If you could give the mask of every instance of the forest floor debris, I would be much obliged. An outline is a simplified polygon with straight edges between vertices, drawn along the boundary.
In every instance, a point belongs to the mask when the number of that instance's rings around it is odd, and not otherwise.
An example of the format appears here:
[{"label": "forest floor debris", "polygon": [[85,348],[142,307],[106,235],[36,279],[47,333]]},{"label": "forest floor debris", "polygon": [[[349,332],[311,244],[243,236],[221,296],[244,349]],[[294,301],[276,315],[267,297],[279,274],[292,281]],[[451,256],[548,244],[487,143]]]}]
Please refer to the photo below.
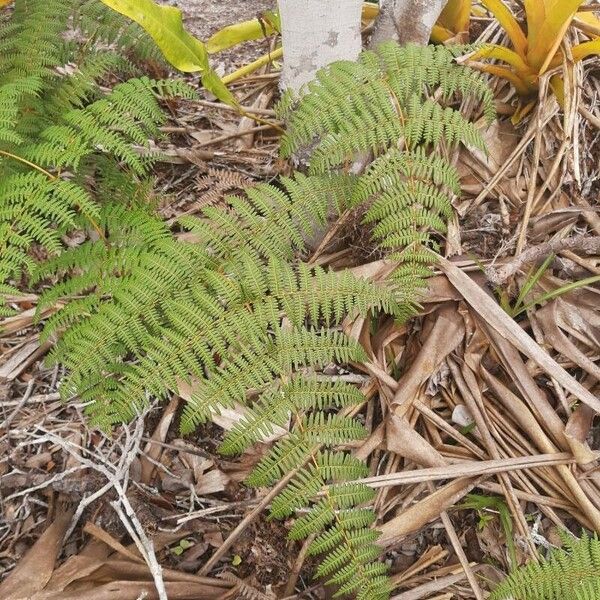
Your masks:
[{"label": "forest floor debris", "polygon": [[[598,194],[600,142],[597,64],[576,69],[577,100],[561,114],[553,97],[543,95],[530,118],[516,128],[503,118],[489,128],[489,156],[464,151],[459,158],[463,195],[456,203],[457,215],[444,242],[447,257],[430,280],[421,315],[402,326],[388,319],[344,323],[369,350],[372,360],[345,373],[326,373],[358,382],[370,401],[362,412],[370,436],[354,451],[369,462],[371,483],[377,488],[376,511],[398,599],[482,597],[479,588],[558,541],[558,530],[600,529],[600,430],[594,421],[600,378],[600,292],[595,278],[600,272]],[[180,398],[155,406],[110,437],[88,426],[81,403],[59,401],[60,368],[47,369],[42,362],[50,344],[40,344],[34,317],[37,295],[14,298],[21,312],[3,321],[0,336],[0,455],[0,570],[9,575],[0,584],[0,597],[41,599],[163,597],[176,599],[259,598],[328,598],[328,592],[310,578],[311,561],[299,545],[286,541],[286,524],[267,520],[263,511],[275,492],[250,490],[240,483],[265,451],[258,446],[237,460],[225,460],[215,451],[224,431],[237,416],[224,414],[218,425],[206,425],[185,440],[178,436]],[[273,128],[251,124],[215,101],[177,105],[168,129],[171,136],[157,180],[165,220],[193,213],[256,181],[270,180],[288,169],[278,157],[278,134]],[[233,85],[244,103],[270,116],[277,93],[277,73],[264,70]],[[391,268],[383,259],[356,264],[356,249],[323,246],[317,262],[335,268],[350,265],[367,277],[380,278]],[[248,15],[250,4],[223,11],[221,2],[208,3],[223,22],[214,21],[201,0],[189,18],[202,34]],[[227,70],[249,60],[246,55],[228,59]],[[497,96],[505,102],[508,86],[498,83]],[[553,256],[542,271],[536,268],[549,252]],[[263,10],[270,2],[252,2],[252,10]]]}]

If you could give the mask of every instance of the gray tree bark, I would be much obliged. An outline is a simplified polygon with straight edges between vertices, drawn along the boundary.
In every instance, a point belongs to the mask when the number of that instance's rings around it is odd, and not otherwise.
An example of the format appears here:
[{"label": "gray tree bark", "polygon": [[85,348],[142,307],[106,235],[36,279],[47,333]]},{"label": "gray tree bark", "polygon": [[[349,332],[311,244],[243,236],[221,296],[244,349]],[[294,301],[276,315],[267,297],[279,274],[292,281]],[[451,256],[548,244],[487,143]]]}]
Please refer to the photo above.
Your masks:
[{"label": "gray tree bark", "polygon": [[362,0],[278,0],[282,26],[282,39],[284,54],[282,73],[282,88],[299,92],[303,85],[312,80],[319,69],[337,60],[356,60],[361,50],[361,41],[360,20]]},{"label": "gray tree bark", "polygon": [[393,40],[403,45],[410,43],[424,45],[428,43],[432,28],[448,0],[385,0],[378,16],[370,42],[370,46],[375,47],[382,42]]}]

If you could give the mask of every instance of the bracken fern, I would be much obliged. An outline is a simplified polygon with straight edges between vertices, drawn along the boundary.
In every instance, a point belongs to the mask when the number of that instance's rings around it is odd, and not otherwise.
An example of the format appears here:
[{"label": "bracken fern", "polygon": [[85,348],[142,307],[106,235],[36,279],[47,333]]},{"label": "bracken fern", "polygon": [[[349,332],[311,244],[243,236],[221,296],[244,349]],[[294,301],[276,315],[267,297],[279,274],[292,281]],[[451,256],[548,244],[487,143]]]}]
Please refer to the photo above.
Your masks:
[{"label": "bracken fern", "polygon": [[298,101],[287,95],[279,105],[279,115],[289,123],[282,144],[282,154],[287,157],[305,147],[310,147],[309,173],[321,175],[334,172],[353,172],[366,155],[373,159],[360,177],[348,175],[355,185],[346,207],[365,207],[365,223],[373,227],[372,236],[389,257],[399,263],[394,275],[409,315],[430,271],[429,266],[436,258],[430,250],[438,247],[432,233],[445,233],[447,220],[452,214],[451,198],[460,191],[457,171],[448,158],[461,143],[484,150],[484,143],[477,126],[463,115],[456,104],[461,100],[471,100],[487,122],[494,116],[493,95],[481,75],[455,62],[454,58],[466,49],[462,47],[431,46],[425,47],[411,46],[403,47],[387,42],[373,51],[363,52],[357,62],[341,61],[321,70]]},{"label": "bracken fern", "polygon": [[[129,170],[132,176],[145,177],[152,162],[151,158],[135,150],[133,144],[147,148],[149,139],[157,136],[165,117],[157,101],[161,96],[192,95],[190,87],[175,81],[154,81],[144,77],[134,78],[119,84],[107,93],[101,85],[103,79],[113,72],[133,74],[135,66],[120,56],[118,50],[100,49],[88,39],[77,41],[72,28],[85,13],[80,2],[69,0],[46,2],[38,0],[17,0],[11,19],[0,26],[0,224],[0,283],[11,291],[7,284],[33,272],[35,261],[30,250],[34,245],[51,255],[59,254],[63,247],[63,236],[76,228],[95,229],[98,236],[102,234],[98,222],[102,200],[92,183],[102,169],[104,178],[121,170]],[[108,12],[106,21],[98,20],[94,34],[101,40],[104,24],[116,21]]]},{"label": "bracken fern", "polygon": [[562,537],[564,548],[551,550],[547,558],[538,563],[533,562],[512,572],[492,593],[490,600],[597,600],[600,596],[600,541],[597,535],[589,536],[586,532],[579,540],[566,533]]}]

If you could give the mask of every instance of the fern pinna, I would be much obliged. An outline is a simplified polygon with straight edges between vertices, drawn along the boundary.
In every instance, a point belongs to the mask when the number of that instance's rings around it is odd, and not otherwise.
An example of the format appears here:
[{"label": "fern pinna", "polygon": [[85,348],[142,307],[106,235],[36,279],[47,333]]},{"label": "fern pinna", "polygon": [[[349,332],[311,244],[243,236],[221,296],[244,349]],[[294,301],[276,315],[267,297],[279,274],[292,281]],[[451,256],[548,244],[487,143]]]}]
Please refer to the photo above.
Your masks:
[{"label": "fern pinna", "polygon": [[489,600],[597,600],[600,596],[600,541],[595,533],[592,537],[585,532],[581,539],[573,538],[568,532],[561,535],[564,547],[551,550],[548,557],[540,562],[534,562],[513,571],[493,592]]},{"label": "fern pinna", "polygon": [[[36,245],[38,254],[56,255],[62,250],[64,234],[76,229],[93,229],[98,236],[103,236],[98,224],[101,200],[92,182],[101,169],[104,177],[121,169],[129,170],[132,178],[145,176],[152,161],[135,150],[133,144],[147,148],[149,139],[158,135],[165,116],[157,101],[160,96],[177,94],[191,96],[191,88],[176,81],[153,81],[145,77],[134,78],[119,84],[106,93],[102,80],[115,72],[131,75],[136,68],[116,50],[96,50],[96,41],[115,40],[115,28],[126,36],[130,30],[119,17],[117,25],[110,11],[101,15],[91,3],[68,0],[45,2],[38,0],[17,0],[10,19],[0,25],[0,227],[0,293],[15,291],[8,284],[35,270],[35,261],[30,250]],[[87,11],[92,8],[95,19],[87,22]],[[80,29],[86,23],[94,29],[90,32]],[[104,35],[105,25],[110,25],[108,35]]]},{"label": "fern pinna", "polygon": [[438,249],[432,232],[443,233],[452,210],[451,198],[460,191],[457,171],[451,163],[450,155],[460,142],[483,150],[484,143],[476,124],[464,117],[457,105],[458,100],[472,99],[486,121],[494,116],[493,95],[481,75],[453,60],[466,48],[439,46],[400,46],[386,42],[373,51],[363,52],[357,62],[342,61],[320,71],[299,100],[287,95],[279,105],[279,114],[289,124],[282,143],[282,155],[288,156],[305,147],[311,147],[309,172],[320,175],[342,170],[352,173],[361,162],[356,158],[368,156],[373,159],[359,177],[348,175],[355,182],[347,206],[351,208],[362,206],[366,209],[364,222],[371,227],[374,239],[398,265],[394,275],[408,316],[418,297],[435,256],[429,249]]}]

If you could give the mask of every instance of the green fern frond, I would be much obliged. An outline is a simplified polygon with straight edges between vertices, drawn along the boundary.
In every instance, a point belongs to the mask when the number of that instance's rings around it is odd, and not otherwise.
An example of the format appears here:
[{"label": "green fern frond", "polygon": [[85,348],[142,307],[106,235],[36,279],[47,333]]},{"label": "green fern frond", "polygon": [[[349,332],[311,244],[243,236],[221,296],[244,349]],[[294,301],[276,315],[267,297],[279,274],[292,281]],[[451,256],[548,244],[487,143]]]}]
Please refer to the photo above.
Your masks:
[{"label": "green fern frond", "polygon": [[[364,348],[340,330],[345,317],[382,311],[403,318],[413,309],[438,243],[431,230],[442,233],[451,212],[451,196],[459,192],[458,174],[445,158],[444,150],[460,143],[481,147],[481,137],[473,124],[453,108],[455,99],[470,95],[479,100],[487,117],[492,97],[480,78],[454,62],[452,49],[384,46],[376,52],[366,52],[357,63],[339,63],[320,73],[298,105],[281,104],[290,124],[282,149],[289,154],[302,145],[315,145],[308,176],[298,174],[275,185],[261,184],[176,224],[187,232],[179,237],[155,213],[155,202],[144,179],[150,164],[148,139],[158,136],[164,117],[158,100],[165,95],[189,96],[189,89],[179,82],[132,78],[106,93],[99,80],[117,64],[110,56],[81,61],[71,70],[64,68],[77,45],[69,40],[47,56],[40,54],[32,76],[9,56],[0,67],[0,170],[0,246],[0,293],[13,288],[2,283],[29,271],[37,286],[47,287],[39,306],[62,305],[45,323],[43,339],[56,338],[49,359],[67,369],[60,391],[64,397],[79,396],[95,424],[106,429],[137,414],[152,401],[189,389],[179,427],[186,434],[224,409],[243,406],[244,417],[226,434],[220,450],[231,455],[256,443],[275,442],[247,479],[249,485],[268,486],[290,474],[289,482],[272,502],[271,517],[294,517],[289,539],[298,540],[314,535],[308,551],[323,558],[316,574],[338,587],[338,595],[352,594],[362,600],[389,598],[390,585],[377,543],[374,512],[364,506],[373,500],[374,491],[359,481],[369,469],[349,451],[367,432],[359,417],[350,417],[346,408],[366,401],[358,388],[318,373],[327,365],[369,361]],[[372,283],[344,270],[338,273],[300,262],[308,237],[332,216],[361,206],[375,239],[398,263],[394,283]],[[128,29],[85,0],[64,5],[87,40],[123,39]],[[357,154],[372,153],[372,165],[360,175],[345,174]],[[63,248],[63,236],[77,228],[91,235],[75,248]],[[50,256],[39,266],[29,252],[32,245],[42,245]],[[0,44],[9,44],[0,27]]]},{"label": "green fern frond", "polygon": [[595,533],[592,537],[585,532],[579,540],[566,533],[562,537],[564,548],[551,550],[547,558],[538,563],[533,562],[512,572],[491,594],[491,600],[594,600],[600,597],[600,541]]},{"label": "green fern frond", "polygon": [[[0,44],[5,51],[0,57],[0,284],[34,273],[37,264],[29,250],[36,245],[53,259],[64,250],[63,236],[77,229],[94,230],[96,235],[102,235],[100,220],[101,203],[115,196],[103,187],[102,180],[118,172],[144,176],[153,158],[137,151],[133,145],[149,148],[149,140],[159,136],[159,127],[166,120],[159,99],[176,94],[190,98],[195,93],[182,82],[153,81],[145,77],[125,81],[107,92],[100,84],[109,71],[132,75],[133,67],[116,52],[96,47],[93,40],[77,38],[82,32],[64,33],[75,23],[73,14],[84,15],[78,0],[60,0],[50,3],[37,0],[23,0],[16,3],[9,21],[0,25]],[[65,288],[54,293],[74,293],[74,286],[70,292]],[[143,187],[140,181],[133,186]]]},{"label": "green fern frond", "polygon": [[461,143],[484,150],[483,139],[477,126],[456,109],[455,99],[474,98],[488,122],[494,117],[493,97],[483,78],[472,70],[455,62],[454,57],[465,48],[401,46],[387,42],[374,51],[363,52],[357,62],[341,61],[321,70],[296,103],[287,96],[279,109],[289,124],[281,146],[282,156],[289,156],[303,147],[311,147],[309,172],[320,177],[337,169],[347,169],[358,156],[370,156],[374,159],[361,176],[348,176],[354,186],[349,206],[365,206],[365,223],[373,228],[372,237],[389,256],[400,264],[396,272],[403,316],[410,315],[425,285],[424,280],[429,273],[428,264],[433,261],[437,244],[433,233],[445,233],[447,220],[452,214],[451,196],[460,192],[457,172],[447,159],[447,151]]}]

